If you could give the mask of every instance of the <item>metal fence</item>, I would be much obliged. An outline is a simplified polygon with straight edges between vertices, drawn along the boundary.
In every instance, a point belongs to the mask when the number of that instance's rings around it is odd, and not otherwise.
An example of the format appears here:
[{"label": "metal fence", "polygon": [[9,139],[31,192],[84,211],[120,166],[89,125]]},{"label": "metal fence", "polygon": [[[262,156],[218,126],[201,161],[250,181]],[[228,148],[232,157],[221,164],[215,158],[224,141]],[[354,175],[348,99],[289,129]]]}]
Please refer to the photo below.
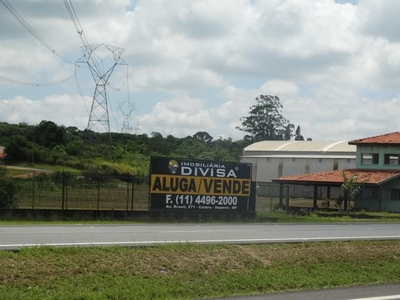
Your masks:
[{"label": "metal fence", "polygon": [[270,212],[278,210],[284,210],[286,205],[289,198],[289,186],[280,186],[276,184],[260,182],[257,183],[256,194],[257,195],[256,202],[256,212],[261,213]]},{"label": "metal fence", "polygon": [[[279,184],[262,182],[257,182],[257,197],[256,212],[270,212],[276,210],[280,210],[289,207],[289,210],[297,210],[302,208],[312,210],[314,203],[314,191],[311,186],[299,185],[286,185],[280,186]],[[321,209],[340,210],[344,208],[343,193],[341,187],[331,187],[329,194],[326,187],[322,186],[318,186],[316,191],[317,201],[317,208]],[[349,200],[348,205],[349,209],[354,207],[354,201]],[[329,200],[327,197],[328,193],[330,196]]]},{"label": "metal fence", "polygon": [[14,187],[12,194],[13,207],[24,209],[50,209],[73,210],[127,210],[149,210],[149,177],[143,177],[122,176],[100,175],[96,174],[88,175],[64,172],[46,173],[25,172],[22,174],[7,176],[7,180],[12,182]]},{"label": "metal fence", "polygon": [[[0,183],[0,208],[41,209],[72,210],[83,210],[148,211],[150,207],[149,182],[149,177],[116,176],[100,174],[30,171],[24,170],[20,172],[14,170],[6,172],[5,177],[0,176],[0,181],[12,183],[13,188],[7,190]],[[262,213],[295,208],[313,208],[313,196],[310,191],[310,187],[304,186],[280,186],[276,184],[258,182],[256,190],[256,213]],[[317,207],[325,209],[341,209],[344,204],[338,204],[337,200],[341,192],[340,188],[331,188],[331,199],[327,199],[324,187],[319,187],[317,193]],[[354,204],[350,202],[350,208]]]}]

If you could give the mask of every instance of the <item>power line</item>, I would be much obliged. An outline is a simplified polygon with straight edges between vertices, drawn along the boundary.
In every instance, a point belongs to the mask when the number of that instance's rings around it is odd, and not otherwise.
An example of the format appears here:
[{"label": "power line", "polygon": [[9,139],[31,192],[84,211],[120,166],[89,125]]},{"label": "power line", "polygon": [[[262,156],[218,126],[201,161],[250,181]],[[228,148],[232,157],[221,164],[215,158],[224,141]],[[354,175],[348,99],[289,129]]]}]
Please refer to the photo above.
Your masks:
[{"label": "power line", "polygon": [[15,80],[0,76],[0,81],[3,81],[12,84],[30,87],[35,87],[50,86],[55,85],[66,82],[75,76],[75,73],[67,78],[64,79],[56,82],[46,83],[32,83],[20,81]]},{"label": "power line", "polygon": [[91,60],[93,62],[92,66],[93,70],[97,73],[97,77],[98,76],[103,73],[98,61],[94,55],[92,55],[94,50],[90,45],[87,39],[83,29],[79,21],[78,17],[74,8],[71,0],[64,0],[64,3],[69,14],[72,22],[81,40],[83,46],[82,49],[84,53],[84,57]]},{"label": "power line", "polygon": [[76,68],[79,67],[76,63],[75,66],[75,72],[74,74],[77,86],[83,103],[86,111],[88,114],[89,112],[85,102],[81,87],[79,83],[79,80],[77,76]]},{"label": "power line", "polygon": [[72,21],[76,29],[76,30],[80,37],[83,45],[84,47],[88,47],[89,45],[88,41],[84,33],[81,25],[78,18],[74,8],[71,1],[69,0],[64,0],[64,3],[66,7]]},{"label": "power line", "polygon": [[10,4],[9,4],[7,0],[0,0],[0,1],[6,8],[21,24],[25,29],[43,45],[55,55],[64,61],[70,64],[75,64],[72,62],[67,58],[63,56],[59,53],[52,47],[36,32]]}]

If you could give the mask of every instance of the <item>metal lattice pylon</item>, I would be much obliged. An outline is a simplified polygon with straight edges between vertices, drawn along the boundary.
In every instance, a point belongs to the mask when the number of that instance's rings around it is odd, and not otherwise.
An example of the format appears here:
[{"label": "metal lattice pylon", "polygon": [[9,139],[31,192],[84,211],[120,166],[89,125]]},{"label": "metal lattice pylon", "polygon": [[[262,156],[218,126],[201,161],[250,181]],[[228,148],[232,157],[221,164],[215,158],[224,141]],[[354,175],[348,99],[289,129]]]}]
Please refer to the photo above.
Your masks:
[{"label": "metal lattice pylon", "polygon": [[133,127],[131,127],[130,122],[130,118],[132,113],[135,109],[135,104],[128,101],[129,102],[123,102],[119,103],[119,109],[120,109],[122,113],[124,118],[123,120],[123,124],[121,129],[121,133],[126,133],[131,134],[133,130]]},{"label": "metal lattice pylon", "polygon": [[89,68],[96,85],[93,98],[88,122],[87,129],[91,130],[99,124],[110,134],[110,126],[107,93],[107,86],[109,82],[109,79],[114,70],[117,65],[126,65],[126,62],[122,60],[121,56],[124,50],[121,48],[103,44],[98,44],[96,45],[91,45],[82,47],[84,55],[78,62],[87,64]]}]

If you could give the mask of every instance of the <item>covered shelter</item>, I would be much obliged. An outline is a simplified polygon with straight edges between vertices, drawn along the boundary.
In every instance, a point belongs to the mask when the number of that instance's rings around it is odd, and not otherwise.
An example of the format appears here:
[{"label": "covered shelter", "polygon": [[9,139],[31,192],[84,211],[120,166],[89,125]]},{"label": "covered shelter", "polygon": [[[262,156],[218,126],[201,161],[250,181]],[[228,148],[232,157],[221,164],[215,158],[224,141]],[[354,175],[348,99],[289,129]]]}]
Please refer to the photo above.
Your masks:
[{"label": "covered shelter", "polygon": [[[342,189],[345,179],[354,179],[354,182],[361,188],[359,193],[354,200],[354,208],[377,211],[400,211],[400,201],[395,200],[400,198],[400,189],[394,188],[400,186],[400,170],[378,170],[356,169],[347,169],[345,170],[338,170],[308,174],[294,175],[273,179],[273,182],[281,185],[289,185],[294,186],[298,185],[305,186],[312,186],[312,191],[313,209],[317,209],[318,193],[318,188],[323,188],[327,190],[325,196],[328,201],[332,200],[339,201],[342,199],[345,201],[345,194]],[[333,188],[335,191],[334,196],[332,192]]]},{"label": "covered shelter", "polygon": [[[320,187],[326,188],[326,199],[333,199],[341,194],[332,195],[332,189],[337,189],[347,182],[349,178],[358,186],[360,191],[354,199],[354,208],[366,210],[377,211],[400,212],[400,132],[393,132],[391,133],[349,141],[350,145],[356,146],[356,167],[343,170],[337,170],[324,172],[287,176],[282,176],[273,180],[281,186],[285,184],[292,188],[300,185],[313,187],[313,208],[317,208],[318,195],[316,191]],[[347,195],[342,190],[341,195]]]}]

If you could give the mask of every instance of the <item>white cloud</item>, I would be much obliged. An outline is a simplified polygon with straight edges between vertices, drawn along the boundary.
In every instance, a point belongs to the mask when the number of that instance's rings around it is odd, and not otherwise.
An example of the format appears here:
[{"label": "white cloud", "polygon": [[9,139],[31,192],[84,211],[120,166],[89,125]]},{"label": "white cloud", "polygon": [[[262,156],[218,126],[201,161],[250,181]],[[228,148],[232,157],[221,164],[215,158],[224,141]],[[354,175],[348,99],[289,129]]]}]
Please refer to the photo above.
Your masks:
[{"label": "white cloud", "polygon": [[50,95],[39,101],[37,101],[19,96],[14,98],[0,101],[0,112],[2,120],[12,124],[16,124],[23,122],[33,125],[39,124],[43,120],[53,121],[59,125],[70,126],[76,126],[82,130],[86,128],[88,120],[87,114],[85,109],[85,105],[90,105],[90,99],[67,95]]},{"label": "white cloud", "polygon": [[[301,126],[302,134],[315,140],[337,140],[361,138],[375,134],[400,130],[396,121],[399,107],[400,53],[399,34],[396,30],[400,2],[393,0],[381,1],[359,0],[357,5],[337,3],[333,0],[253,0],[200,0],[196,1],[176,0],[116,1],[90,0],[72,2],[89,43],[105,43],[126,49],[121,57],[129,64],[129,86],[126,82],[127,75],[125,66],[118,66],[111,77],[112,86],[131,91],[130,99],[136,103],[138,123],[144,132],[167,132],[177,136],[193,135],[196,131],[206,131],[215,137],[222,136],[238,139],[245,135],[236,128],[259,94],[276,94],[284,105],[283,114],[290,122]],[[43,120],[51,120],[59,124],[86,127],[95,84],[89,72],[82,69],[77,71],[79,83],[85,98],[85,106],[78,94],[78,87],[71,82],[50,88],[39,87],[32,90],[0,82],[0,120],[12,123],[26,122],[35,124]],[[6,9],[0,9],[0,38],[2,46],[0,50],[0,76],[24,82],[42,83],[59,81],[74,73],[74,67],[54,55],[22,27]],[[73,61],[82,56],[80,39],[62,2],[43,0],[11,3],[36,32],[59,53]],[[110,122],[114,130],[119,130],[123,117],[116,104],[126,100],[126,95],[109,90]]]},{"label": "white cloud", "polygon": [[261,94],[279,95],[280,98],[284,97],[297,94],[299,90],[299,89],[295,83],[291,82],[287,82],[279,80],[270,80],[265,83],[260,87],[260,91],[263,93]]},{"label": "white cloud", "polygon": [[362,28],[366,35],[373,35],[379,37],[383,37],[391,41],[398,42],[400,41],[400,34],[397,29],[400,25],[400,21],[398,17],[398,14],[400,10],[400,2],[396,0],[374,1],[376,0],[359,0],[359,7],[363,14],[359,17],[362,22]]},{"label": "white cloud", "polygon": [[137,121],[140,123],[140,129],[144,130],[148,132],[150,130],[162,133],[167,130],[170,134],[180,136],[192,135],[198,131],[210,131],[215,125],[209,111],[204,108],[204,101],[200,99],[193,99],[186,97],[181,98],[175,98],[168,101],[159,102],[154,106],[152,111],[148,114],[138,117]]}]

